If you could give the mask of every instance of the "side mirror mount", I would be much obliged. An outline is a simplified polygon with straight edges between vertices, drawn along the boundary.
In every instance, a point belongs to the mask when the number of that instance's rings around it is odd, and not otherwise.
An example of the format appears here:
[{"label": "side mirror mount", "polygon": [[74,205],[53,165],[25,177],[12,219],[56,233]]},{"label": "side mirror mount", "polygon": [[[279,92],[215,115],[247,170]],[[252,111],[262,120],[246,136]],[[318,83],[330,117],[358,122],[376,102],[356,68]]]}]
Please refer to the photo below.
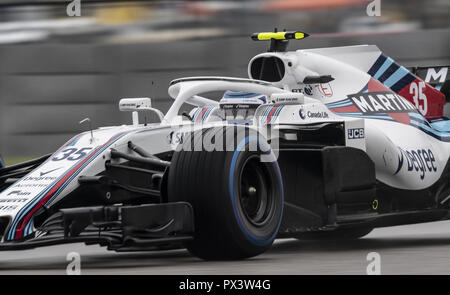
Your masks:
[{"label": "side mirror mount", "polygon": [[313,84],[328,83],[334,80],[336,80],[330,75],[322,75],[320,76],[306,76],[303,81],[304,84]]}]

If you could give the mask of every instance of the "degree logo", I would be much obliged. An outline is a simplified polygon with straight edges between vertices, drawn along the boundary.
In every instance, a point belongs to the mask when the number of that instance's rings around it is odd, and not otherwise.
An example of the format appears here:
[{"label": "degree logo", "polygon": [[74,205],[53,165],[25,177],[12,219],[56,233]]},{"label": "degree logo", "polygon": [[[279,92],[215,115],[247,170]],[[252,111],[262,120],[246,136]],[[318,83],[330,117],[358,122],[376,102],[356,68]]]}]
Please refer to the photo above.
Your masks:
[{"label": "degree logo", "polygon": [[397,171],[393,174],[396,175],[403,167],[407,168],[407,172],[418,172],[421,180],[425,178],[427,173],[432,173],[438,170],[433,152],[429,149],[424,149],[406,150],[399,148],[400,153],[398,159],[398,166]]}]

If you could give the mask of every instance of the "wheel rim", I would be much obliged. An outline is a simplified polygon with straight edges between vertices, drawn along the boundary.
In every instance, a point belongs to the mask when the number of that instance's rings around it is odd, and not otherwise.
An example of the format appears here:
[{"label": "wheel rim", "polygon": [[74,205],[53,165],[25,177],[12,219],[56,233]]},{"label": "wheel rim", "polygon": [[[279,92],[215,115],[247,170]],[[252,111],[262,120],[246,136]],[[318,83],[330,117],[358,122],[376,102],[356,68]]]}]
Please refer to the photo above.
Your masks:
[{"label": "wheel rim", "polygon": [[241,210],[246,220],[254,226],[261,227],[268,223],[273,213],[274,208],[273,193],[271,189],[271,181],[265,168],[258,155],[254,155],[248,158],[247,158],[241,169],[239,181],[239,198]]}]

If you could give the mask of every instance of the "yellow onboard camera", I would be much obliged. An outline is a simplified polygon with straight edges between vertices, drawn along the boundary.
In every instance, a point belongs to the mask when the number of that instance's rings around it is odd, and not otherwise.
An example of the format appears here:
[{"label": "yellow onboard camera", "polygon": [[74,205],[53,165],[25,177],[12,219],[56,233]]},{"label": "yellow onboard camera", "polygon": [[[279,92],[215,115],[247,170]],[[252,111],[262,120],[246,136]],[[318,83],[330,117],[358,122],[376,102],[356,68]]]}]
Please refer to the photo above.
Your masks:
[{"label": "yellow onboard camera", "polygon": [[282,52],[286,51],[288,43],[290,39],[297,39],[295,40],[303,39],[309,36],[309,34],[303,32],[297,31],[288,31],[278,32],[275,28],[275,32],[269,32],[253,33],[251,36],[252,40],[257,41],[272,41],[268,50],[270,52]]}]

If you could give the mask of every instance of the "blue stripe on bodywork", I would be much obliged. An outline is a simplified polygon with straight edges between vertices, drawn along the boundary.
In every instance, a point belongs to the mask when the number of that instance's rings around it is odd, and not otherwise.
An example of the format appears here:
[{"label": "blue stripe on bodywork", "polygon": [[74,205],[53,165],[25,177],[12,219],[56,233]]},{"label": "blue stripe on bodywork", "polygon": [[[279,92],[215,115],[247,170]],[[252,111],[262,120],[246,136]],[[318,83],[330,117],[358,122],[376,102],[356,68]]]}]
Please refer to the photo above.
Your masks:
[{"label": "blue stripe on bodywork", "polygon": [[368,73],[370,76],[374,76],[380,68],[384,63],[386,61],[387,57],[382,54],[381,54],[376,61],[373,66],[369,69]]},{"label": "blue stripe on bodywork", "polygon": [[410,72],[406,69],[406,68],[402,66],[403,67],[399,67],[389,78],[384,81],[384,85],[389,88],[390,88],[404,77]]},{"label": "blue stripe on bodywork", "polygon": [[380,68],[375,74],[373,77],[378,80],[379,79],[381,75],[383,75],[388,68],[392,65],[394,61],[390,58],[387,58],[383,64]]},{"label": "blue stripe on bodywork", "polygon": [[450,132],[450,120],[448,119],[443,119],[445,120],[441,120],[433,122],[430,123],[432,127],[440,131]]},{"label": "blue stripe on bodywork", "polygon": [[207,118],[210,113],[212,109],[213,108],[208,108],[205,113],[204,113],[202,118],[202,122]]},{"label": "blue stripe on bodywork", "polygon": [[386,70],[378,79],[379,81],[383,83],[395,73],[400,67],[400,66],[393,62]]},{"label": "blue stripe on bodywork", "polygon": [[250,98],[258,96],[261,96],[261,94],[252,93],[244,92],[226,92],[224,96],[224,98]]},{"label": "blue stripe on bodywork", "polygon": [[393,91],[397,93],[405,87],[415,80],[415,76],[413,74],[409,73],[407,74],[397,82],[390,87]]},{"label": "blue stripe on bodywork", "polygon": [[427,125],[420,123],[416,121],[412,120],[411,123],[418,128],[429,135],[439,140],[446,142],[450,142],[450,133],[448,132],[442,132],[435,129]]},{"label": "blue stripe on bodywork", "polygon": [[201,111],[200,107],[199,109],[196,110],[192,119],[193,123],[194,122],[198,119],[197,118]]},{"label": "blue stripe on bodywork", "polygon": [[352,105],[353,103],[349,101],[350,102],[339,103],[341,104],[327,105],[327,106],[332,108],[336,108],[348,106]]},{"label": "blue stripe on bodywork", "polygon": [[261,122],[265,122],[269,113],[270,113],[270,111],[273,107],[274,106],[270,106],[266,108],[261,118]]},{"label": "blue stripe on bodywork", "polygon": [[341,100],[336,102],[326,104],[327,107],[331,107],[333,108],[337,107],[346,106],[354,103],[349,99],[343,99],[345,100]]}]

